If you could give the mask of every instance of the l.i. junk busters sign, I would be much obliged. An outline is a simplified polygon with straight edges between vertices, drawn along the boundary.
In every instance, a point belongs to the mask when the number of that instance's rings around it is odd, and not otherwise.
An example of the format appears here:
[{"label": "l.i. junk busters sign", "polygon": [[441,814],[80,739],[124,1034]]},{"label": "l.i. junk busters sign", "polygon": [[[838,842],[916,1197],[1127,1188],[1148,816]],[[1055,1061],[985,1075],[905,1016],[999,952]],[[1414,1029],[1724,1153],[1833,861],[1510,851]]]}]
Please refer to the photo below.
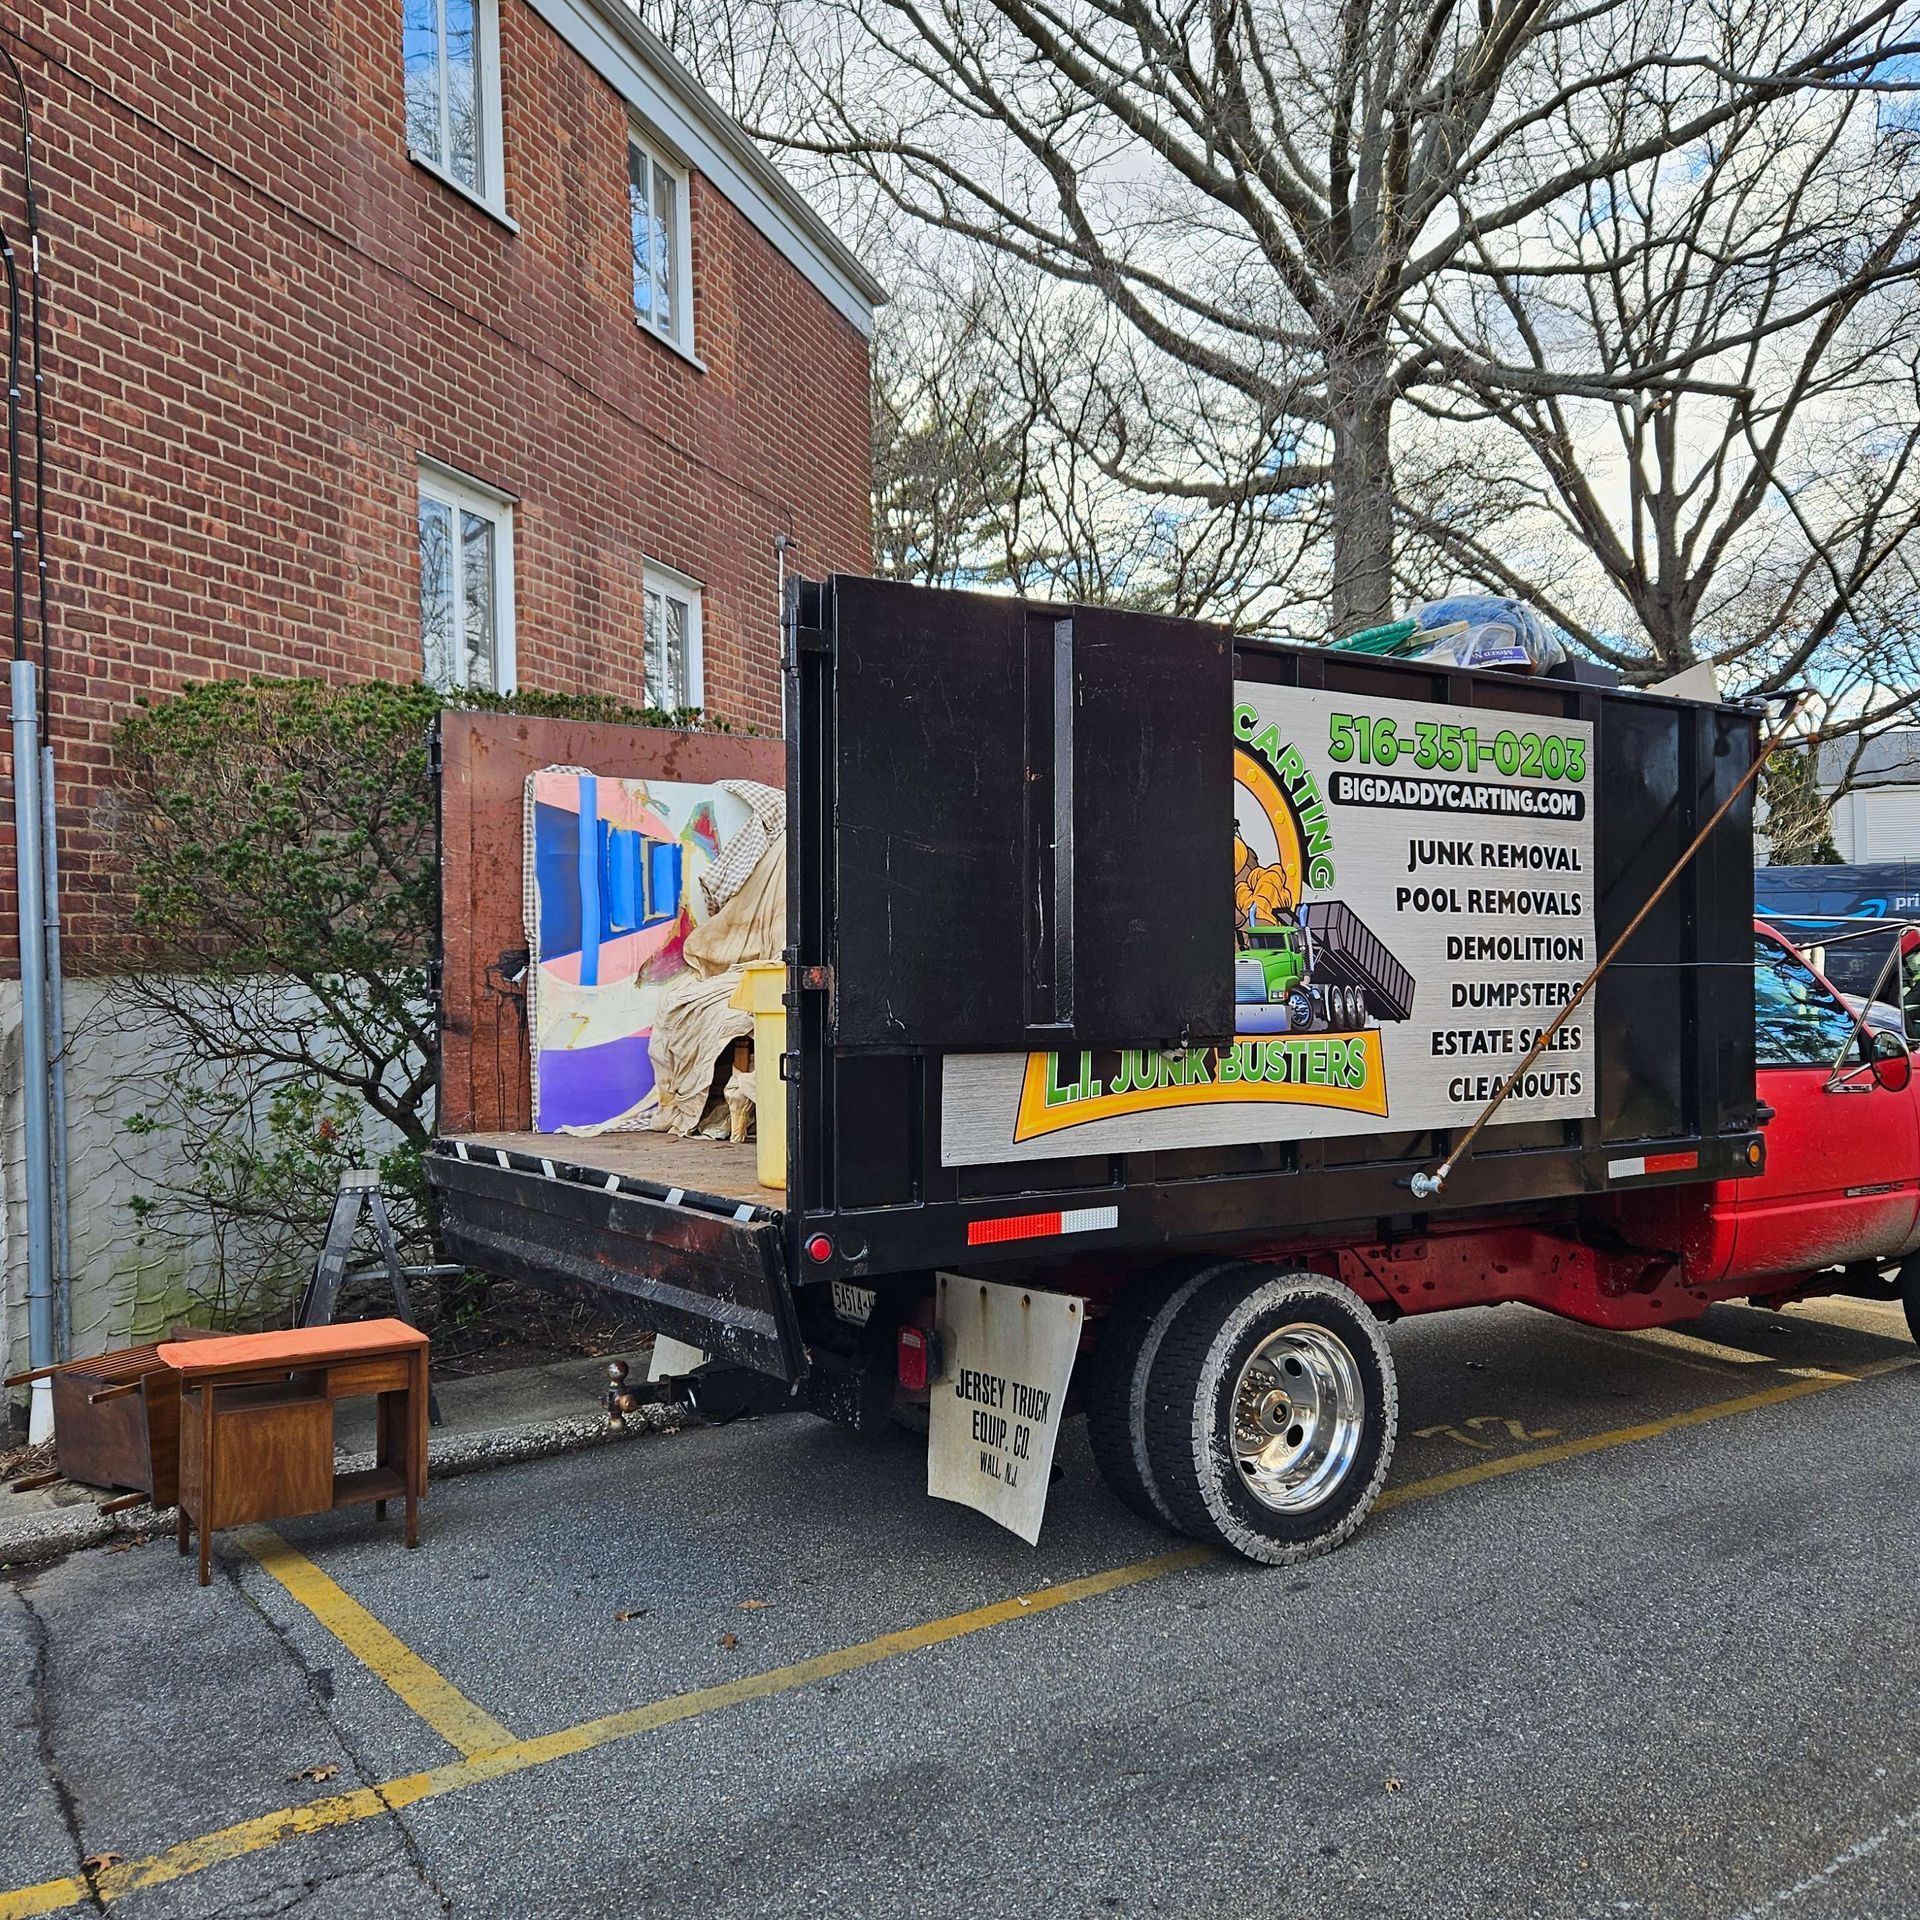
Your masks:
[{"label": "l.i. junk busters sign", "polygon": [[[943,1064],[942,1162],[960,1165],[1456,1126],[1470,1122],[1590,970],[1594,957],[1591,729],[1587,724],[1238,682],[1235,709],[1235,835],[1236,923],[1233,952],[1237,1040],[1224,1048],[947,1056]],[[1587,1117],[1593,1110],[1593,1047],[1586,1020],[1577,1014],[1524,1077],[1502,1113],[1511,1122]]]}]

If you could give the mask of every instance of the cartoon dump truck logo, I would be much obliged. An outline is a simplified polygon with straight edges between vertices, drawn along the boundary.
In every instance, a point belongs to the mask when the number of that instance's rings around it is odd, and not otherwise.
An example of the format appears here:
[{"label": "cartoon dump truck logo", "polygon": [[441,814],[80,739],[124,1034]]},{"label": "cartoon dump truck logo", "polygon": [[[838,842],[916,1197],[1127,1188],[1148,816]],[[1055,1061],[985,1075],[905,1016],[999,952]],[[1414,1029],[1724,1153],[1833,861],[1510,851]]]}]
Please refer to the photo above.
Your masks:
[{"label": "cartoon dump truck logo", "polygon": [[[1242,792],[1262,809],[1255,835],[1273,847],[1275,858],[1262,862],[1236,824],[1235,847],[1236,946],[1235,959],[1236,1028],[1241,1032],[1353,1032],[1383,1020],[1403,1021],[1411,1016],[1414,984],[1411,974],[1342,901],[1320,901],[1299,905],[1300,877],[1290,856],[1303,842],[1291,798],[1275,780],[1243,781]],[[1285,812],[1281,819],[1272,815],[1276,804]]]}]

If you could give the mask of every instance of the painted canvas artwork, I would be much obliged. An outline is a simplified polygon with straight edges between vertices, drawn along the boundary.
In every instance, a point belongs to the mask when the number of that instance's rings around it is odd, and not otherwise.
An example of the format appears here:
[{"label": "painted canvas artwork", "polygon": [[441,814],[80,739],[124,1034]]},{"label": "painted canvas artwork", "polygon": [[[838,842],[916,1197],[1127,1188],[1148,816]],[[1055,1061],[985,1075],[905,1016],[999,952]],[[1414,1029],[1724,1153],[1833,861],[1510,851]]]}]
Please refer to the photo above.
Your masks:
[{"label": "painted canvas artwork", "polygon": [[553,1133],[645,1124],[655,1104],[654,1070],[649,1047],[662,991],[687,969],[684,943],[708,912],[700,879],[752,812],[743,800],[718,786],[609,778],[573,769],[543,769],[527,781],[528,932],[533,953],[529,1012],[535,1127]]}]

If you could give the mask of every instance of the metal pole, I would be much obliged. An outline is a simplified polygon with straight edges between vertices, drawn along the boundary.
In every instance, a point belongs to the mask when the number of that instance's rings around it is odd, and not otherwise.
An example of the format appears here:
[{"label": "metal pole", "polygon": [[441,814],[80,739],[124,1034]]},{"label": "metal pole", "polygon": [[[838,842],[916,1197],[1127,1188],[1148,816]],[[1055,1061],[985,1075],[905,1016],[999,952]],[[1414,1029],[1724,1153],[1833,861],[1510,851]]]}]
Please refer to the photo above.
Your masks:
[{"label": "metal pole", "polygon": [[[29,1364],[38,1370],[55,1362],[50,1139],[50,1074],[48,1036],[40,750],[35,665],[29,658],[15,658],[11,664],[13,775],[22,1010],[23,1087],[28,1263]],[[33,1383],[29,1443],[37,1445],[52,1435],[51,1383],[43,1378]]]},{"label": "metal pole", "polygon": [[67,1104],[67,1042],[64,1015],[64,982],[61,956],[59,863],[57,845],[56,772],[52,745],[42,745],[43,856],[46,900],[45,917],[51,1113],[51,1187],[54,1233],[54,1275],[56,1295],[56,1357],[63,1361],[72,1357],[72,1283]]}]

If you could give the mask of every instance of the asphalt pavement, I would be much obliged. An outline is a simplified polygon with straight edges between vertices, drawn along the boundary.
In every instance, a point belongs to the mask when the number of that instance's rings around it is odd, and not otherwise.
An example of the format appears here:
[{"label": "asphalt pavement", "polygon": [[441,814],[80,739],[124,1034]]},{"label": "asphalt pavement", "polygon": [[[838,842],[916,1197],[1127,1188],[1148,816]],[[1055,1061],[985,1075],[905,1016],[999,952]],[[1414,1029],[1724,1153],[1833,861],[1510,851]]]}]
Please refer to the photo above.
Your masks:
[{"label": "asphalt pavement", "polygon": [[461,1477],[432,1489],[416,1554],[361,1511],[221,1539],[214,1587],[202,1592],[166,1537],[73,1555],[0,1583],[0,1772],[16,1808],[0,1829],[0,1918],[105,1907],[146,1915],[1008,1916],[1773,1916],[1794,1920],[1920,1914],[1919,1359],[1894,1309],[1828,1301],[1779,1315],[1726,1306],[1681,1333],[1603,1335],[1513,1307],[1398,1325],[1402,1442],[1382,1508],[1338,1555],[1273,1572],[1190,1554],[1107,1495],[1073,1426],[1039,1549],[924,1495],[924,1439],[864,1441],[799,1417],[688,1432]]}]

